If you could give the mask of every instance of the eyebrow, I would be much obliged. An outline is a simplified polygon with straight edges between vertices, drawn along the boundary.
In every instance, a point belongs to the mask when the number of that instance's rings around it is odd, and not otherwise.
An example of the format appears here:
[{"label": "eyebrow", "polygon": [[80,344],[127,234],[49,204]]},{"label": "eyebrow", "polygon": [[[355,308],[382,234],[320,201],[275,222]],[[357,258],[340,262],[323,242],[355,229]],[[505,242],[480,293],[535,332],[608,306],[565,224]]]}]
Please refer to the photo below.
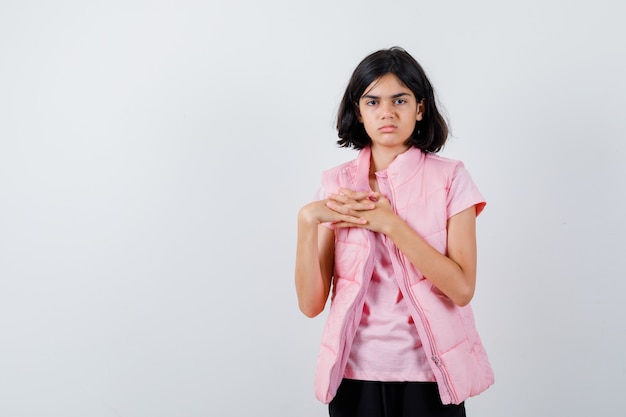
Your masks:
[{"label": "eyebrow", "polygon": [[[401,92],[403,93],[398,93],[391,96],[390,98],[397,98],[405,96],[410,96],[410,94],[405,92]],[[361,96],[362,100],[363,98],[374,99],[380,99],[381,97],[368,94]]]}]

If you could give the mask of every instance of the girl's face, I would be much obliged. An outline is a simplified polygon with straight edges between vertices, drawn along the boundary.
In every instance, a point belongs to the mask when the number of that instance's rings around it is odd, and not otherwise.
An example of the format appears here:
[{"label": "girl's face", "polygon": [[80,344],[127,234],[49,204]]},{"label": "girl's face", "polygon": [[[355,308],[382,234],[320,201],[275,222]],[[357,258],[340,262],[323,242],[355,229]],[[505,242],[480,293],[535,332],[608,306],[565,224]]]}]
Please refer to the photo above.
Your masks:
[{"label": "girl's face", "polygon": [[372,142],[372,150],[381,147],[401,152],[408,149],[407,140],[413,132],[416,121],[422,120],[423,116],[424,106],[422,102],[418,102],[415,96],[409,88],[404,85],[396,75],[389,73],[371,83],[365,90],[358,103],[358,116]]}]

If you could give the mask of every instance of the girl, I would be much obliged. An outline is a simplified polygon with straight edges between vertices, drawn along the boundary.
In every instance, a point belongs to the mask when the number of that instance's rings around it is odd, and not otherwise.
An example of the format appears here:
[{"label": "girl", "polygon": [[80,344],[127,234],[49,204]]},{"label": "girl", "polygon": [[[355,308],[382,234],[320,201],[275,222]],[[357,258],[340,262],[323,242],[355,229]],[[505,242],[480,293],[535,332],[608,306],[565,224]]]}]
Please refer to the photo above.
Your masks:
[{"label": "girl", "polygon": [[325,172],[322,178],[323,199],[308,204],[299,211],[295,280],[299,306],[305,316],[314,317],[323,310],[332,287],[332,301],[322,339],[315,380],[316,397],[328,405],[332,417],[405,416],[465,416],[464,400],[485,390],[493,383],[493,374],[475,327],[469,303],[474,294],[476,274],[475,218],[485,206],[485,202],[462,163],[433,155],[444,146],[449,131],[436,106],[433,89],[420,65],[403,49],[395,47],[370,54],[358,65],[351,77],[340,106],[337,125],[340,146],[354,148],[360,151],[356,159]]}]

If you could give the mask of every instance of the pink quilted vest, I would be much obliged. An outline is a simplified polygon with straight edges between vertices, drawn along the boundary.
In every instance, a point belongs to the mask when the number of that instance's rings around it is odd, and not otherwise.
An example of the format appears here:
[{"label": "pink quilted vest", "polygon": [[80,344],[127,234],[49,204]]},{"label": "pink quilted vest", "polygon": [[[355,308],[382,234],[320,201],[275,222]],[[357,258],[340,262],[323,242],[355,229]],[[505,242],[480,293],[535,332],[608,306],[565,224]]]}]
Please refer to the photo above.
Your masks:
[{"label": "pink quilted vest", "polygon": [[[407,303],[438,384],[441,399],[444,404],[458,404],[469,397],[484,392],[494,381],[493,373],[475,326],[471,306],[459,307],[430,283],[404,256],[397,250],[392,259],[394,270],[402,272],[397,277],[399,287]],[[364,298],[373,268],[372,248],[374,244],[373,232],[358,228],[336,229],[335,242],[335,266],[331,306],[323,333],[315,376],[315,391],[317,399],[328,404],[334,397],[343,376],[354,336],[359,324]],[[462,163],[410,148],[394,160],[387,170],[391,193],[391,202],[396,212],[433,247],[442,253],[446,252],[447,233],[446,229],[448,217],[454,213],[448,213],[448,195],[456,170],[465,170]],[[356,159],[325,172],[322,179],[323,188],[329,193],[336,193],[341,186],[359,191],[369,190],[369,178],[370,148],[364,148]],[[465,208],[477,204],[477,214],[482,210],[484,202],[467,200]]]}]

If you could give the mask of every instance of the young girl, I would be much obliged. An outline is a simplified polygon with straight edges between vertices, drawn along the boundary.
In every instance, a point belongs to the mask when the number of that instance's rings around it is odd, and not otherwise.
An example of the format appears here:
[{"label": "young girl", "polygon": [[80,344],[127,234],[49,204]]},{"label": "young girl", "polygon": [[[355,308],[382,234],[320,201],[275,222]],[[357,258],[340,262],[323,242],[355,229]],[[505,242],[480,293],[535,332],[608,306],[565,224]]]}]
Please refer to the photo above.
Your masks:
[{"label": "young girl", "polygon": [[323,311],[332,287],[332,301],[322,339],[315,379],[316,397],[328,405],[332,417],[405,416],[465,416],[464,400],[485,390],[493,383],[493,374],[477,332],[469,303],[474,294],[476,275],[475,219],[485,206],[485,202],[462,163],[434,155],[444,146],[448,133],[447,125],[436,107],[433,88],[420,65],[403,49],[396,47],[371,53],[358,65],[351,77],[340,106],[337,125],[340,145],[360,150],[356,159],[325,172],[322,178],[323,199],[308,204],[299,211],[295,280],[299,306],[305,316],[314,317]]}]

